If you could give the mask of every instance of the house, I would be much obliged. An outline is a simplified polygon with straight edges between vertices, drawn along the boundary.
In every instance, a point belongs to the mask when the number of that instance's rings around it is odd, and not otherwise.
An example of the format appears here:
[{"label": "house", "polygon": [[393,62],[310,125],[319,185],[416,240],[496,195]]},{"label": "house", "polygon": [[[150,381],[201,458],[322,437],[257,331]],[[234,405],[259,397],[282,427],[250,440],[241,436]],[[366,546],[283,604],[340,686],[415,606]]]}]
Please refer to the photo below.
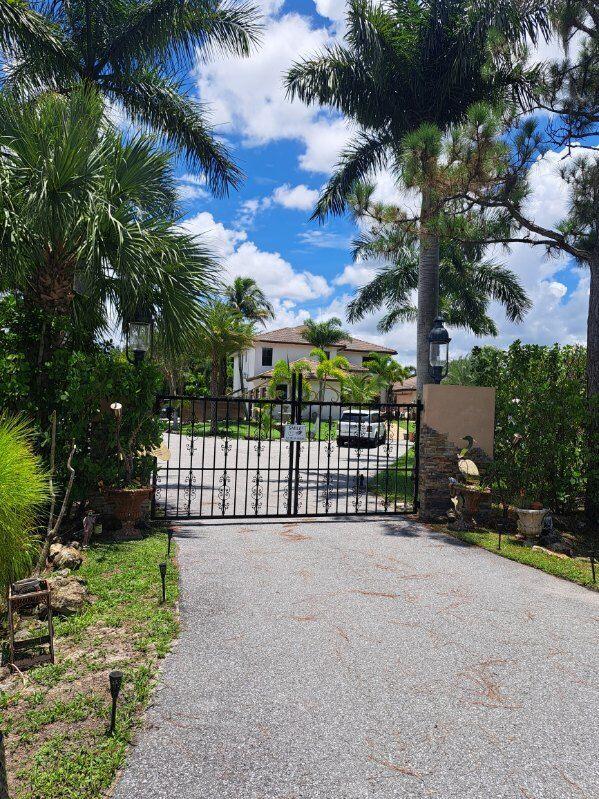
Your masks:
[{"label": "house", "polygon": [[416,374],[403,381],[394,383],[392,387],[392,398],[394,403],[399,404],[411,404],[416,402],[417,396],[417,381]]},{"label": "house", "polygon": [[[252,348],[241,354],[244,386],[244,393],[255,398],[266,397],[268,385],[272,377],[272,369],[277,362],[283,360],[290,364],[299,361],[309,362],[312,371],[303,378],[310,381],[311,396],[315,398],[318,389],[315,372],[317,362],[309,356],[313,346],[303,338],[303,324],[260,333],[254,337]],[[371,353],[378,352],[396,355],[396,350],[352,337],[328,347],[326,351],[330,358],[340,355],[346,358],[350,364],[349,372],[353,374],[365,374],[369,371],[362,365]],[[339,402],[339,386],[337,381],[329,381],[324,395],[327,402]],[[239,395],[241,388],[239,365],[239,354],[235,354],[233,363],[234,387],[233,395]],[[289,387],[283,383],[280,387],[280,396],[285,397]]]}]

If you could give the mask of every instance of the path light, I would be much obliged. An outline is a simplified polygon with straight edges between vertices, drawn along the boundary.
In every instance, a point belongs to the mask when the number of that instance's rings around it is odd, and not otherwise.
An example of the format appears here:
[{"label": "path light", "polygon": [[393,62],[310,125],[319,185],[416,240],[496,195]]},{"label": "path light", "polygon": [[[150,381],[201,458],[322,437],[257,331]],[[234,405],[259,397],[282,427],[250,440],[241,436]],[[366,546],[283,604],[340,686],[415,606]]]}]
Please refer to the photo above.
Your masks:
[{"label": "path light", "polygon": [[171,549],[171,544],[173,536],[173,531],[172,529],[168,529],[167,534],[168,540],[167,553],[167,557],[170,557]]},{"label": "path light", "polygon": [[162,584],[162,603],[165,603],[166,599],[166,574],[167,566],[166,562],[159,563],[159,568]]},{"label": "path light", "polygon": [[450,338],[448,333],[444,325],[444,319],[439,315],[435,320],[433,327],[430,332],[428,337],[429,345],[429,361],[431,368],[434,383],[439,384],[443,378],[447,375],[449,362],[448,353]]},{"label": "path light", "polygon": [[120,671],[112,671],[109,673],[110,691],[112,699],[111,722],[110,720],[109,734],[113,734],[115,729],[117,701],[121,688],[123,677],[123,673]]},{"label": "path light", "polygon": [[125,324],[126,346],[126,357],[129,362],[138,365],[142,362],[147,352],[152,351],[153,343],[153,330],[154,326],[151,312],[142,305],[138,303],[132,319]]},{"label": "path light", "polygon": [[111,411],[114,413],[116,420],[120,420],[122,416],[122,404],[118,402],[113,402],[115,403],[111,403],[110,407]]}]

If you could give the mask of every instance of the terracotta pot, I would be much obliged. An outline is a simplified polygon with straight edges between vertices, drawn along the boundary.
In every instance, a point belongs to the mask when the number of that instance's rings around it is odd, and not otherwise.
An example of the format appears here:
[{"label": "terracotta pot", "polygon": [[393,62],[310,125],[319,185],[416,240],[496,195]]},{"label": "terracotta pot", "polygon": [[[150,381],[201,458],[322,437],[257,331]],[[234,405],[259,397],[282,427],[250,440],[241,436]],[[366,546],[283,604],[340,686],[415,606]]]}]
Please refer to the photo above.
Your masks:
[{"label": "terracotta pot", "polygon": [[527,543],[532,545],[541,535],[543,519],[549,511],[548,509],[525,509],[517,508],[518,522],[518,532],[525,537]]},{"label": "terracotta pot", "polygon": [[141,534],[137,531],[136,526],[142,519],[142,508],[145,502],[149,500],[154,490],[150,487],[131,489],[105,488],[102,493],[106,501],[111,507],[114,515],[122,524],[120,536],[126,539],[140,538]]},{"label": "terracotta pot", "polygon": [[415,432],[409,432],[408,435],[408,440],[411,442],[415,442]]}]

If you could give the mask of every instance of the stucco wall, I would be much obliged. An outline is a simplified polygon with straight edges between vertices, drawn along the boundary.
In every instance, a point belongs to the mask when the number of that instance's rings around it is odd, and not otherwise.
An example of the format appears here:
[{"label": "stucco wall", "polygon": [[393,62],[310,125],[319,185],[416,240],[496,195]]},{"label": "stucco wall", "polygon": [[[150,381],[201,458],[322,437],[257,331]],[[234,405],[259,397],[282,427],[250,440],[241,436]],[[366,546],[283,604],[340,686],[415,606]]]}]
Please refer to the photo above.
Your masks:
[{"label": "stucco wall", "polygon": [[424,407],[422,421],[430,428],[447,436],[448,441],[460,448],[464,446],[463,437],[468,434],[474,437],[477,446],[491,458],[493,457],[494,424],[495,412],[495,388],[446,385],[424,385],[423,400]]}]

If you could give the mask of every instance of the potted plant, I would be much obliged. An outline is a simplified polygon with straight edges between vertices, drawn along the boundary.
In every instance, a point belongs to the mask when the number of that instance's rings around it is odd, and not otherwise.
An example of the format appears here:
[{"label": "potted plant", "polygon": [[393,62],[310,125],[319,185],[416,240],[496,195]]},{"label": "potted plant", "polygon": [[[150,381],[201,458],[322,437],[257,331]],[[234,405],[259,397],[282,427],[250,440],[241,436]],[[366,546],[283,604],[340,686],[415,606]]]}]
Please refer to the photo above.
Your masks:
[{"label": "potted plant", "polygon": [[136,527],[143,517],[144,508],[151,498],[153,490],[150,484],[153,471],[154,460],[152,454],[143,446],[138,446],[138,435],[150,415],[148,411],[138,413],[139,418],[124,439],[122,434],[123,414],[122,403],[112,402],[109,409],[114,415],[114,428],[116,469],[111,471],[107,479],[99,482],[100,491],[104,499],[122,526],[120,536],[126,539],[139,538],[140,534]]},{"label": "potted plant", "polygon": [[[533,464],[529,463],[528,454],[523,436],[516,432],[512,437],[509,450],[503,453],[501,457],[496,456],[490,470],[495,492],[499,498],[503,508],[504,524],[506,524],[510,506],[515,509],[518,521],[517,525],[518,533],[527,545],[532,546],[540,537],[544,518],[549,511],[538,500],[535,489],[534,472]],[[523,486],[524,479],[526,479],[528,487]]]}]

